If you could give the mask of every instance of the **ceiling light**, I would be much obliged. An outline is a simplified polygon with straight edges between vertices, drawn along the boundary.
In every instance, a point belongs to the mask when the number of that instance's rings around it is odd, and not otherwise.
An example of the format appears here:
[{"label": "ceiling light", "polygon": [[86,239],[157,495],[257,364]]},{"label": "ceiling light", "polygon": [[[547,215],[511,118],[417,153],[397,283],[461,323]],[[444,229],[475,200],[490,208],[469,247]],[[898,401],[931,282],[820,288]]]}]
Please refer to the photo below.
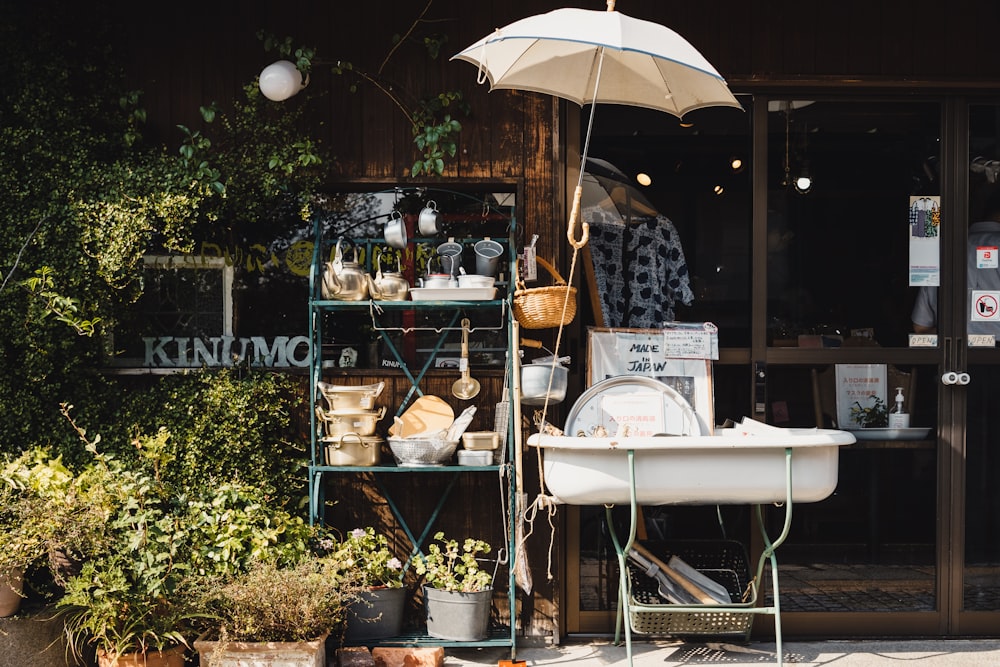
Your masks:
[{"label": "ceiling light", "polygon": [[800,194],[807,194],[811,190],[812,184],[812,179],[804,169],[803,172],[795,179],[794,184],[795,190]]},{"label": "ceiling light", "polygon": [[280,60],[262,69],[259,78],[259,87],[264,96],[273,101],[283,101],[290,98],[306,87],[308,80],[303,78],[302,74],[295,64],[287,60]]},{"label": "ceiling light", "polygon": [[733,173],[737,174],[742,172],[744,166],[741,158],[733,156],[730,161],[730,167]]},{"label": "ceiling light", "polygon": [[636,175],[636,180],[639,184],[643,186],[647,186],[651,185],[651,178],[647,173],[641,172]]},{"label": "ceiling light", "polygon": [[718,184],[714,186],[713,190],[716,195],[722,195],[724,192],[724,187],[720,184]]}]

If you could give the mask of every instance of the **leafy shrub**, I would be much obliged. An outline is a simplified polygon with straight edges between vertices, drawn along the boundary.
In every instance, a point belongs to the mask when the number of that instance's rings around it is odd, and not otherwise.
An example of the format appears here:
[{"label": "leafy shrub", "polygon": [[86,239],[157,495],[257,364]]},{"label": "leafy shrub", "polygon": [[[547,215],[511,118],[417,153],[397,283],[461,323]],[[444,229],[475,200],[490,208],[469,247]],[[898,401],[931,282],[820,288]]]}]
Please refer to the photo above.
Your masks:
[{"label": "leafy shrub", "polygon": [[149,387],[129,391],[123,398],[122,407],[114,419],[114,424],[102,433],[104,450],[126,460],[141,462],[135,443],[141,435],[152,436],[162,429],[170,434],[161,454],[157,474],[163,483],[182,489],[196,489],[233,481],[262,489],[278,504],[297,502],[305,495],[306,434],[297,425],[297,419],[304,413],[305,393],[298,378],[282,374],[260,371],[241,372],[235,368],[215,371],[199,371],[162,377]]}]

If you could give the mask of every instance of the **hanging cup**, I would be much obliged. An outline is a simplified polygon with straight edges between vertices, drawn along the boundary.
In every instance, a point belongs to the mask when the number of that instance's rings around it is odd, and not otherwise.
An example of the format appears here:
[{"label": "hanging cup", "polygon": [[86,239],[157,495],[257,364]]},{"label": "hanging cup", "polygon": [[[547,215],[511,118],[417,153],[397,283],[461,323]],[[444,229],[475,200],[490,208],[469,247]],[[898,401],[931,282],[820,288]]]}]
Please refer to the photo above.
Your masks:
[{"label": "hanging cup", "polygon": [[421,210],[418,217],[418,229],[421,235],[426,236],[433,236],[441,232],[441,214],[436,208],[436,202],[430,200],[426,207]]},{"label": "hanging cup", "polygon": [[385,223],[384,235],[386,242],[392,247],[398,249],[402,249],[406,248],[407,242],[407,232],[405,223],[401,215],[398,211],[394,211],[391,215],[390,219]]}]

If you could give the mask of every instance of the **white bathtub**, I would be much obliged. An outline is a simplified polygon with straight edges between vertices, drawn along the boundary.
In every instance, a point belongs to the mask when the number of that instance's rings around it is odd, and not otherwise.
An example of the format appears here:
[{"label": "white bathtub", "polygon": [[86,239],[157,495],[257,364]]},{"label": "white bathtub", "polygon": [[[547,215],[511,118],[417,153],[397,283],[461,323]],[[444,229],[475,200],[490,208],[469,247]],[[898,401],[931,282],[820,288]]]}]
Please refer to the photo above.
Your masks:
[{"label": "white bathtub", "polygon": [[838,481],[839,447],[855,443],[855,437],[849,432],[827,429],[784,429],[768,427],[766,432],[749,434],[741,429],[720,429],[717,435],[626,438],[603,438],[531,435],[527,444],[543,448],[543,467],[546,490],[559,503],[579,505],[626,504],[631,502],[627,451],[633,450],[638,505],[690,504],[752,504],[786,501],[786,448],[792,449],[792,498],[794,502],[816,502],[828,497],[835,489]]}]

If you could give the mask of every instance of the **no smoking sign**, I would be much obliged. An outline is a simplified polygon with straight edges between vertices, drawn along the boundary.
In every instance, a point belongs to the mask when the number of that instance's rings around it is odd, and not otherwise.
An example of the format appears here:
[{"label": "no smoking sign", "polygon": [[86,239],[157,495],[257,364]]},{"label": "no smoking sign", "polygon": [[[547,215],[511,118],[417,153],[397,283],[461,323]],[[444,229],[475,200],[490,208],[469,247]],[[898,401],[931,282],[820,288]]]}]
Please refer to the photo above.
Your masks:
[{"label": "no smoking sign", "polygon": [[1000,322],[1000,292],[992,291],[972,291],[972,304],[971,321]]}]

